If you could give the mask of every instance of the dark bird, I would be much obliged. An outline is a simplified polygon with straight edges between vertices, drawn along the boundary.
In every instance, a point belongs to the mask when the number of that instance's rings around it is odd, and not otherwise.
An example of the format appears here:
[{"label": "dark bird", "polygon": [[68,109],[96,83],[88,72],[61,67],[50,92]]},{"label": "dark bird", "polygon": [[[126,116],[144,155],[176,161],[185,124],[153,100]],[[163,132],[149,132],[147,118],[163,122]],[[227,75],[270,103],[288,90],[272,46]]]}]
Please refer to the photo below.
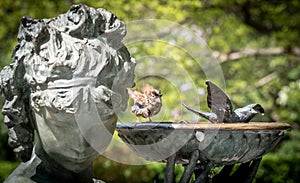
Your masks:
[{"label": "dark bird", "polygon": [[137,116],[141,116],[145,118],[148,118],[151,123],[151,118],[149,117],[156,115],[160,110],[162,106],[162,101],[161,99],[162,95],[160,91],[147,84],[143,86],[142,91],[143,92],[140,92],[136,90],[132,91],[133,90],[128,89],[129,96],[133,99],[134,103],[132,107],[131,108],[132,112]]},{"label": "dark bird", "polygon": [[249,122],[256,114],[260,113],[264,114],[264,110],[263,107],[259,104],[250,104],[244,107],[240,108],[237,109],[233,111],[233,107],[231,102],[229,98],[221,89],[211,82],[207,80],[206,82],[208,94],[207,97],[207,102],[208,106],[211,110],[211,112],[204,112],[200,110],[197,110],[183,103],[182,104],[185,108],[208,120],[213,123],[226,123]]}]

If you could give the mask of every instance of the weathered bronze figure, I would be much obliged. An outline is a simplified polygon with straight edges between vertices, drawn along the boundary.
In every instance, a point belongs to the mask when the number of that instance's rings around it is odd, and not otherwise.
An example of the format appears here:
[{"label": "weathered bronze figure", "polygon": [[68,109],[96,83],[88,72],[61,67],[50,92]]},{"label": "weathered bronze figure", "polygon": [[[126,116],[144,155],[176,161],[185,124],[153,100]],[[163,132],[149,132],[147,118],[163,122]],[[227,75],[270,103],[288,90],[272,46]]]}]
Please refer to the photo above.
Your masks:
[{"label": "weathered bronze figure", "polygon": [[231,101],[227,95],[218,87],[213,83],[210,81],[206,81],[207,89],[208,93],[207,98],[207,102],[208,106],[211,110],[211,112],[206,112],[199,110],[194,109],[191,107],[183,103],[182,104],[185,108],[202,117],[208,120],[213,123],[228,123],[249,122],[256,114],[260,113],[264,114],[264,110],[263,107],[259,104],[251,104],[247,105],[244,107],[233,110],[233,107]]},{"label": "weathered bronze figure", "polygon": [[[92,182],[91,169],[93,160],[103,152],[109,144],[116,125],[117,113],[126,109],[128,99],[127,88],[133,86],[135,62],[121,41],[126,33],[125,24],[113,14],[103,9],[95,9],[81,4],[72,6],[68,12],[52,19],[32,19],[28,17],[22,18],[18,36],[18,43],[12,55],[13,63],[2,70],[0,74],[1,93],[6,101],[2,110],[9,133],[9,144],[14,150],[19,158],[24,162],[7,178],[6,182]],[[33,147],[35,129],[38,135],[37,142]]]}]

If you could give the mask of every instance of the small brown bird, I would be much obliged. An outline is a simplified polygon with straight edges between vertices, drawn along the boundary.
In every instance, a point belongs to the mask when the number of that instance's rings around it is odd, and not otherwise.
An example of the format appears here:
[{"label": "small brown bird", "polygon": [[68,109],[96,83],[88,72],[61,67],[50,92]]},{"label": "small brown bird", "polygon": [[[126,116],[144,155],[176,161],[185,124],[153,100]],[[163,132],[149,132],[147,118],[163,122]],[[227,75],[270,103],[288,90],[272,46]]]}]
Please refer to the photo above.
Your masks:
[{"label": "small brown bird", "polygon": [[128,89],[128,93],[131,98],[133,99],[134,103],[134,104],[131,108],[132,112],[137,116],[141,116],[145,118],[148,118],[151,123],[152,121],[150,117],[156,115],[160,110],[162,106],[162,98],[161,100],[162,95],[160,91],[147,84],[145,84],[142,89],[142,93],[136,90],[132,91],[133,90]]}]

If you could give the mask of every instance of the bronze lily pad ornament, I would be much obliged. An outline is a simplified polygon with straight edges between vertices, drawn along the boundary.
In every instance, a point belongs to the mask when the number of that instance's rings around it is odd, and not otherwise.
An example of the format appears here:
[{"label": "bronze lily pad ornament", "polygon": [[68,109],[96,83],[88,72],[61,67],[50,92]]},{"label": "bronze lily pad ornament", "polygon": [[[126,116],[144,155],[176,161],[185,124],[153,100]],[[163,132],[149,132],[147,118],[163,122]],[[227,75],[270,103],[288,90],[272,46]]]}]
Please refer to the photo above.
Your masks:
[{"label": "bronze lily pad ornament", "polygon": [[[92,179],[92,166],[93,160],[103,153],[109,144],[116,126],[117,114],[126,109],[128,98],[127,88],[134,86],[134,75],[135,61],[130,55],[122,40],[126,33],[125,23],[120,20],[112,13],[104,9],[95,9],[82,4],[71,6],[69,11],[54,18],[46,19],[34,19],[24,16],[21,20],[18,36],[18,43],[15,48],[12,57],[13,63],[2,70],[0,74],[0,80],[1,92],[5,100],[3,108],[4,121],[8,128],[9,144],[23,162],[6,180],[6,182],[84,182],[102,182]],[[38,135],[37,142],[33,148],[34,130]]]}]

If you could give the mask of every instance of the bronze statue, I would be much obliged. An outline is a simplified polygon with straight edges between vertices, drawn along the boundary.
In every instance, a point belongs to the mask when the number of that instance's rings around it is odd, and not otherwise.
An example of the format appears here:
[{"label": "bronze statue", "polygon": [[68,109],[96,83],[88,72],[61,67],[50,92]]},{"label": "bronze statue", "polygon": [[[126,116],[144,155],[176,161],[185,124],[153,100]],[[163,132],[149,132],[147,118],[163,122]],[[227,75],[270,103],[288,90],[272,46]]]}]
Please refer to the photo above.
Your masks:
[{"label": "bronze statue", "polygon": [[244,107],[233,110],[233,107],[231,101],[227,95],[218,87],[213,83],[210,81],[206,81],[207,89],[208,93],[207,98],[207,102],[208,106],[211,110],[211,112],[206,112],[199,110],[194,109],[191,107],[183,103],[182,104],[185,108],[206,119],[213,123],[230,123],[245,122],[249,122],[256,114],[260,113],[264,113],[264,111],[263,107],[259,104],[250,104]]},{"label": "bronze statue", "polygon": [[[126,109],[128,97],[127,88],[132,87],[134,83],[134,72],[135,62],[121,41],[126,33],[125,24],[109,11],[91,8],[85,5],[80,4],[74,6],[66,13],[50,19],[32,19],[28,17],[22,17],[18,37],[18,43],[14,50],[12,57],[13,63],[2,70],[0,74],[0,88],[5,101],[3,108],[4,121],[8,128],[9,144],[23,162],[8,178],[5,182],[93,182],[91,172],[93,160],[104,152],[110,141],[117,122],[117,113]],[[35,129],[38,135],[37,143],[33,146]]]}]

